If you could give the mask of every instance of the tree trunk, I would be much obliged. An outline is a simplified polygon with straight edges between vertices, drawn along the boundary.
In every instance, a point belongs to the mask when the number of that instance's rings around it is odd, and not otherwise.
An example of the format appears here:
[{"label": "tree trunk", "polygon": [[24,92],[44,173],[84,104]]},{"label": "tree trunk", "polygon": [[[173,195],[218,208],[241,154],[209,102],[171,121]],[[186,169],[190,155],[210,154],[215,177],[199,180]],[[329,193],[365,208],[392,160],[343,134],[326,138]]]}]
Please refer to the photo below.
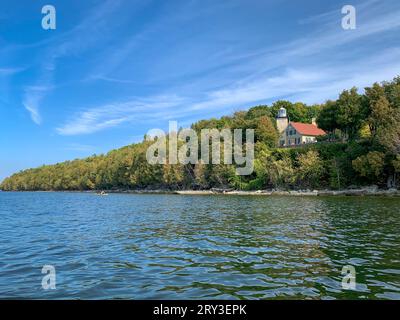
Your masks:
[{"label": "tree trunk", "polygon": [[390,175],[389,174],[387,181],[387,188],[395,188],[396,186],[396,174],[394,173]]}]

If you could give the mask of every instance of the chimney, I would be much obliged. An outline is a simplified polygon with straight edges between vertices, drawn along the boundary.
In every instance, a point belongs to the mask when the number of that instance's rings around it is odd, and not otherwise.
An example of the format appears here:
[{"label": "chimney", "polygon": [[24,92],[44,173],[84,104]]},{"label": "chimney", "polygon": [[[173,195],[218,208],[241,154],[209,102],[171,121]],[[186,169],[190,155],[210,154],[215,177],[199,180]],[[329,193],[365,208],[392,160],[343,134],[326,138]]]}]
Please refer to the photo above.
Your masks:
[{"label": "chimney", "polygon": [[312,117],[312,124],[316,126],[317,126],[316,120],[315,116],[313,119]]}]

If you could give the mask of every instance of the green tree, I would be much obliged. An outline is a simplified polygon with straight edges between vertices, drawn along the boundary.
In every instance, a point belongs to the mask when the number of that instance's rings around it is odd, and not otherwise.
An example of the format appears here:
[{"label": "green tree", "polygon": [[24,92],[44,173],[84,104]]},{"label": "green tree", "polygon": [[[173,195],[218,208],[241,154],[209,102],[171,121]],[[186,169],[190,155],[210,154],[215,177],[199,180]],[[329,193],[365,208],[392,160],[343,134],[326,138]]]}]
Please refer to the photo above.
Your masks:
[{"label": "green tree", "polygon": [[393,81],[383,82],[382,85],[385,91],[386,96],[392,107],[397,108],[395,109],[400,109],[400,76],[398,76],[392,80]]},{"label": "green tree", "polygon": [[310,150],[303,154],[300,154],[297,158],[298,163],[297,174],[297,178],[300,184],[301,185],[307,187],[316,187],[321,185],[320,180],[324,170],[323,163],[319,156],[318,152],[314,150]]},{"label": "green tree", "polygon": [[263,154],[256,160],[255,165],[255,170],[258,177],[260,178],[261,184],[268,186],[277,187],[289,187],[294,185],[296,176],[292,161],[288,154],[274,155],[269,152],[263,152]]},{"label": "green tree", "polygon": [[335,101],[328,100],[322,107],[320,112],[317,118],[317,121],[318,127],[328,132],[330,140],[332,139],[332,136],[334,132],[339,126],[337,122],[337,115],[338,109],[337,105]]},{"label": "green tree", "polygon": [[297,178],[301,185],[308,187],[316,187],[320,185],[320,180],[324,170],[323,163],[319,156],[317,151],[313,150],[310,150],[303,154],[300,154],[297,158],[298,165],[297,172]]},{"label": "green tree", "polygon": [[372,138],[376,138],[377,130],[386,124],[390,120],[391,112],[391,108],[390,104],[385,95],[385,92],[383,87],[376,82],[372,87],[365,88],[365,107],[367,114],[366,121],[369,127]]},{"label": "green tree", "polygon": [[362,96],[357,93],[357,88],[353,87],[353,88],[349,90],[345,90],[340,94],[339,98],[336,103],[337,105],[337,122],[338,126],[345,134],[349,140],[354,140],[357,136],[358,132],[362,125],[363,120],[365,117],[365,111],[363,106]]},{"label": "green tree", "polygon": [[372,151],[367,154],[359,157],[352,161],[353,167],[362,177],[368,177],[370,178],[375,177],[379,177],[382,173],[384,168],[385,158],[385,154],[381,152],[376,151]]},{"label": "green tree", "polygon": [[273,116],[271,109],[271,108],[265,105],[259,105],[261,106],[256,106],[249,109],[246,115],[246,119],[250,120],[257,119],[261,117],[266,116],[272,118]]},{"label": "green tree", "polygon": [[278,137],[278,133],[276,128],[269,117],[265,116],[262,116],[256,120],[255,133],[255,141],[257,142],[259,141],[270,147],[275,147],[277,143]]}]

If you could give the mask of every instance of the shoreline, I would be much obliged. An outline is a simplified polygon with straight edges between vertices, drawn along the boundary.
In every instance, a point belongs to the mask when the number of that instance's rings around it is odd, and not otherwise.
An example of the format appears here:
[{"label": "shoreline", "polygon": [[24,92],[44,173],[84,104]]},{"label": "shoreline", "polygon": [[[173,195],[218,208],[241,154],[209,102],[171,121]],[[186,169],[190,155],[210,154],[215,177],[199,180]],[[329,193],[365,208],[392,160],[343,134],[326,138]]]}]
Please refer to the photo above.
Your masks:
[{"label": "shoreline", "polygon": [[189,190],[185,191],[176,191],[175,194],[188,195],[240,195],[263,196],[292,196],[296,197],[311,196],[400,196],[400,190],[394,189],[384,190],[380,190],[372,191],[364,189],[349,189],[347,190],[304,190],[300,191],[294,190],[285,191],[279,190],[268,190],[246,191],[238,191],[240,190],[222,192]]},{"label": "shoreline", "polygon": [[230,195],[253,196],[292,196],[296,197],[303,196],[389,196],[400,197],[400,189],[379,189],[374,186],[372,187],[362,187],[354,189],[334,190],[330,190],[326,189],[322,190],[278,190],[274,189],[270,190],[262,190],[246,191],[227,189],[194,190],[178,190],[156,189],[144,190],[146,189],[128,190],[120,189],[112,190],[36,190],[6,191],[0,190],[0,192],[49,192],[92,193],[96,194],[101,191],[103,191],[109,194],[151,194],[200,195]]}]

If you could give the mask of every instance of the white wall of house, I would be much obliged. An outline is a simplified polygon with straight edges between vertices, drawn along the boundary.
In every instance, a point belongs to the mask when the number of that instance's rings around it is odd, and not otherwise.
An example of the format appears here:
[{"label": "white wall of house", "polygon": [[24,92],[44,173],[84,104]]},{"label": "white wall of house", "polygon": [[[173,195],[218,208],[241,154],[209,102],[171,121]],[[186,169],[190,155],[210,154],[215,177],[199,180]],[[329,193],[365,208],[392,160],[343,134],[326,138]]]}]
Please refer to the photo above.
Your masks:
[{"label": "white wall of house", "polygon": [[315,136],[311,136],[301,135],[290,123],[286,128],[281,134],[279,140],[279,146],[287,146],[304,144],[309,143],[314,143],[317,141]]}]

